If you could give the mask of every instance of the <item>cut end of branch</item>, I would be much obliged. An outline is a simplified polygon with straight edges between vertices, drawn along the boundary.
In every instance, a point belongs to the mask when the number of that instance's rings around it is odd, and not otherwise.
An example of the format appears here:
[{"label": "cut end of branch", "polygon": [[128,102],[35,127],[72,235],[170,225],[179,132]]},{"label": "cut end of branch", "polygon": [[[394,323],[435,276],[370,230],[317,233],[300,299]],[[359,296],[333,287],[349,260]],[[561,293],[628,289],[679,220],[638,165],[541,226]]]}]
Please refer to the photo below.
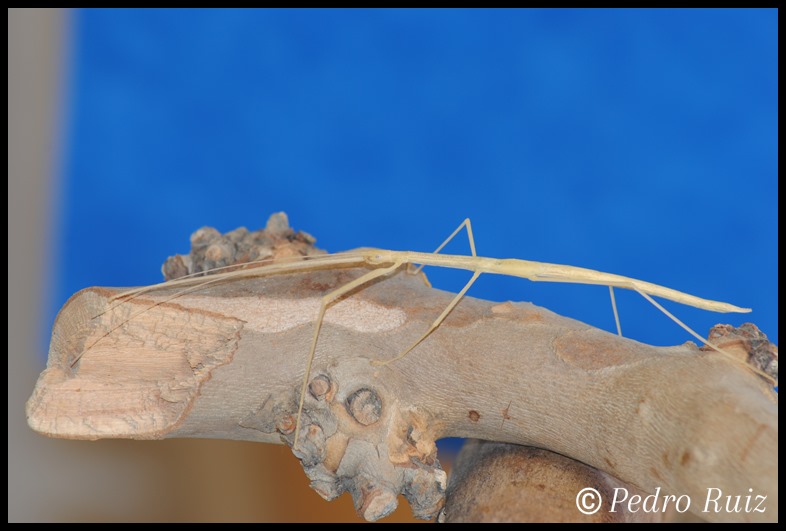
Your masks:
[{"label": "cut end of branch", "polygon": [[[91,288],[79,292],[66,303],[55,324],[47,369],[42,373],[26,406],[28,424],[34,430],[48,436],[77,439],[119,438],[158,439],[177,428],[179,421],[188,413],[201,388],[215,369],[232,361],[243,325],[242,321],[209,311],[190,312],[173,304],[152,305],[148,299],[140,298],[107,311],[114,290]],[[194,328],[194,321],[199,323],[198,334],[182,334],[183,329]],[[148,309],[138,319],[128,319],[141,308]],[[121,326],[123,333],[107,333]]]}]

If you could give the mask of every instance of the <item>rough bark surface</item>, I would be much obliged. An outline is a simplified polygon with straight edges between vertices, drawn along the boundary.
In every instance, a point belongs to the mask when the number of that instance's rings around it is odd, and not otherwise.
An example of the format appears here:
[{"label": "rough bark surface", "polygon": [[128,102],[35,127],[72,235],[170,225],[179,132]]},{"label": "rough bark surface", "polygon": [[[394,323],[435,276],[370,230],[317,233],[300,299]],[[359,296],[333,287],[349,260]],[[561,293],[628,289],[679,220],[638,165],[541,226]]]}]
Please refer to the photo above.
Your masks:
[{"label": "rough bark surface", "polygon": [[[443,506],[446,478],[437,461],[435,441],[443,437],[468,437],[544,448],[592,466],[648,493],[687,494],[697,504],[712,486],[729,495],[767,495],[766,512],[706,514],[708,520],[777,520],[777,396],[760,377],[715,352],[703,350],[690,343],[673,347],[654,347],[610,334],[527,303],[493,303],[467,297],[429,338],[401,360],[380,368],[369,361],[393,357],[421,335],[454,295],[428,287],[422,277],[400,273],[357,291],[331,306],[325,315],[309,385],[297,453],[315,489],[327,500],[349,490],[361,515],[376,520],[396,508],[396,496],[403,492],[419,517],[434,518]],[[118,304],[111,299],[120,290],[93,287],[75,294],[61,310],[53,330],[48,364],[26,406],[30,427],[48,436],[78,439],[196,437],[225,438],[293,445],[297,400],[321,296],[366,272],[364,267],[246,279],[214,284],[172,299],[172,290],[162,289]],[[748,359],[751,344],[735,329],[716,329],[715,343]],[[756,335],[758,352],[775,350],[751,324],[742,335]],[[283,231],[281,237],[291,242],[297,239]]]}]

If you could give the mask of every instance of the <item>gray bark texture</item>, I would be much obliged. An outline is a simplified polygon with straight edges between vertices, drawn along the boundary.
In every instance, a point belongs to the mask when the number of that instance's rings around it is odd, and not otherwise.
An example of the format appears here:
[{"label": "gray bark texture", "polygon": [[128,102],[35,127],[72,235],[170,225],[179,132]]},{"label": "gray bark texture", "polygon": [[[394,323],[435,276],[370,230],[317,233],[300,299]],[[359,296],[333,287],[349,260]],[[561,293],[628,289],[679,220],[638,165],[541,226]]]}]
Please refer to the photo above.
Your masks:
[{"label": "gray bark texture", "polygon": [[[533,489],[576,496],[578,483],[565,480],[565,474],[602,474],[600,484],[629,485],[632,492],[689,495],[693,510],[701,510],[709,488],[721,489],[724,496],[766,495],[765,512],[707,512],[701,518],[719,521],[778,521],[778,396],[761,377],[716,352],[690,344],[657,348],[611,334],[526,303],[496,303],[465,297],[436,331],[403,359],[379,368],[369,362],[393,357],[422,334],[454,295],[431,288],[422,276],[400,272],[354,292],[327,308],[311,373],[296,453],[316,491],[328,500],[350,491],[359,514],[372,521],[396,509],[398,494],[404,493],[417,517],[449,520],[582,519],[569,498],[552,504],[553,513],[538,511],[537,504],[511,515],[493,507],[480,498],[512,499]],[[344,268],[219,282],[176,296],[178,290],[162,288],[125,301],[112,300],[122,290],[95,287],[79,291],[63,307],[54,326],[47,366],[26,405],[29,426],[44,435],[73,439],[201,437],[239,439],[293,446],[298,399],[321,297],[369,270],[365,268]],[[264,232],[235,231],[224,236],[205,228],[194,235],[192,256],[171,258],[164,269],[172,277],[227,264],[273,257],[312,254],[313,237],[290,230],[284,218],[274,216]],[[470,448],[447,493],[455,492],[444,508],[447,479],[437,459],[435,440],[445,437],[466,437],[549,450],[494,448],[496,453],[530,452],[552,471],[497,466],[501,487],[490,480],[469,485],[466,479],[491,474],[481,466],[489,453],[480,446]],[[742,358],[767,358],[770,369],[776,368],[776,348],[752,325],[714,328],[713,342]],[[658,519],[662,517],[634,515],[628,519]],[[517,464],[533,457],[516,454]]]}]

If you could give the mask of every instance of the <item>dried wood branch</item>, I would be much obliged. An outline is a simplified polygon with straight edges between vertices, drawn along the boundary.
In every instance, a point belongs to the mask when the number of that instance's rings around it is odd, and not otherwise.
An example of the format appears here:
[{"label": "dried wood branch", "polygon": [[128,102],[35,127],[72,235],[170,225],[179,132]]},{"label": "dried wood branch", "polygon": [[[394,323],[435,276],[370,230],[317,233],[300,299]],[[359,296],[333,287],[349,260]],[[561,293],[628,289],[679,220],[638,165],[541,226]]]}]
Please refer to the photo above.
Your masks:
[{"label": "dried wood branch", "polygon": [[[625,503],[615,503],[615,492],[619,500],[636,496],[645,500],[647,493],[604,472],[569,458],[545,450],[524,446],[472,439],[465,443],[452,469],[446,497],[446,505],[439,518],[445,522],[540,522],[548,523],[627,522],[664,522],[675,512],[673,503],[664,510],[661,502],[656,511],[643,511],[640,503],[629,508]],[[601,498],[597,499],[593,491],[586,499],[577,494],[589,488],[594,489]],[[577,509],[577,503],[581,504],[583,512]]]},{"label": "dried wood branch", "polygon": [[[432,336],[402,360],[379,369],[368,362],[392,357],[420,336],[453,296],[428,286],[420,277],[400,273],[346,297],[328,310],[321,333],[304,413],[305,425],[296,453],[318,493],[329,500],[348,490],[366,519],[378,519],[396,508],[396,496],[403,492],[418,517],[433,519],[443,505],[446,480],[437,460],[435,441],[443,437],[468,437],[540,447],[586,463],[647,492],[661,491],[703,500],[710,486],[730,495],[754,493],[767,496],[766,513],[708,514],[708,519],[777,520],[777,398],[765,381],[715,352],[702,350],[690,343],[674,347],[653,347],[604,332],[527,303],[496,303],[466,298]],[[60,312],[53,331],[49,360],[26,407],[30,427],[48,436],[80,439],[125,438],[212,437],[292,444],[298,393],[320,297],[368,271],[361,267],[222,282],[171,300],[170,290],[151,292],[120,305],[109,301],[119,290],[93,287],[75,294]],[[745,342],[734,329],[721,329],[714,342],[726,350],[744,351]]]}]

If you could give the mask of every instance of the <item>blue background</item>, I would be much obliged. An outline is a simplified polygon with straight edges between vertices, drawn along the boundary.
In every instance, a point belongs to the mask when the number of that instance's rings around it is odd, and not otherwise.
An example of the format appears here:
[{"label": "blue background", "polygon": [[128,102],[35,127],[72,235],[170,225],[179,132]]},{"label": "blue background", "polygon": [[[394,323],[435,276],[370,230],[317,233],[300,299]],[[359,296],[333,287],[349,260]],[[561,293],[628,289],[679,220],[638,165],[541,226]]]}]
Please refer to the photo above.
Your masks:
[{"label": "blue background", "polygon": [[[713,324],[754,322],[777,343],[777,10],[608,10],[441,11],[437,10],[255,11],[88,10],[75,12],[57,229],[59,242],[46,340],[57,308],[76,290],[93,285],[141,285],[160,281],[159,267],[167,256],[189,251],[189,235],[200,226],[261,228],[271,212],[286,211],[293,227],[315,234],[320,246],[332,252],[363,246],[431,251],[466,217],[472,218],[479,254],[570,264],[631,276],[702,296],[754,308],[752,315],[714,314],[666,302],[665,306],[703,335]],[[480,278],[469,295],[499,301],[526,300],[610,331],[614,329],[607,288],[544,284],[487,275]],[[617,293],[625,336],[658,345],[679,344],[692,338],[634,293]],[[429,269],[435,287],[457,292],[470,274]],[[458,242],[447,251],[468,253],[466,242]]]}]

